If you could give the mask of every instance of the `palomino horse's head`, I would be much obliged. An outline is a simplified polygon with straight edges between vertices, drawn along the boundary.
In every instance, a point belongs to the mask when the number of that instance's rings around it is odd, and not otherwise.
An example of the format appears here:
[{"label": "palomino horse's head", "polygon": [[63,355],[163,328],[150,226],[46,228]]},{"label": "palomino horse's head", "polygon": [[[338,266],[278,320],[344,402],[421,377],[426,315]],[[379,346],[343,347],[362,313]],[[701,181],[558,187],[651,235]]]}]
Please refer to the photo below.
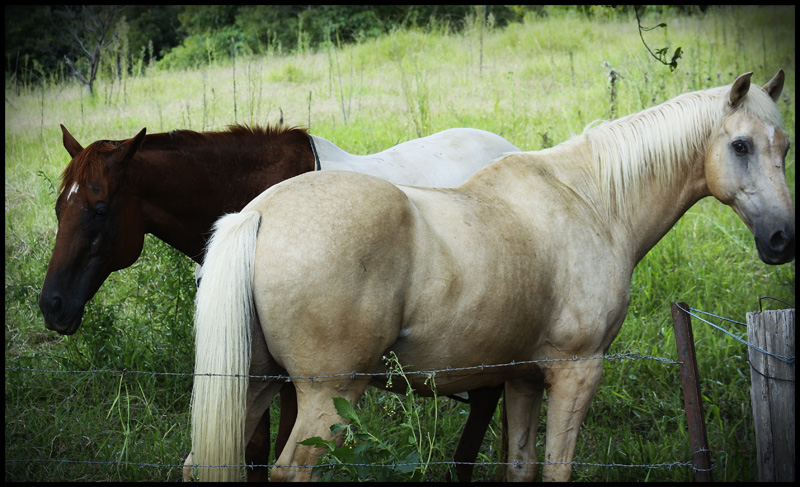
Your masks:
[{"label": "palomino horse's head", "polygon": [[751,73],[743,74],[736,79],[726,97],[728,114],[712,136],[706,152],[705,169],[706,182],[712,195],[733,208],[754,235],[759,257],[767,264],[781,264],[792,261],[795,256],[795,238],[794,207],[785,176],[785,159],[789,146],[789,140],[780,127],[780,117],[775,104],[780,96],[784,82],[784,74],[781,69],[762,89],[750,84]]},{"label": "palomino horse's head", "polygon": [[46,327],[62,334],[72,335],[80,326],[85,306],[111,272],[130,266],[139,256],[143,246],[144,232],[141,210],[124,186],[126,168],[144,139],[146,128],[131,139],[123,141],[98,141],[83,149],[62,124],[63,142],[72,159],[62,175],[62,188],[55,207],[58,224],[56,242],[39,299],[39,306],[43,313]]}]

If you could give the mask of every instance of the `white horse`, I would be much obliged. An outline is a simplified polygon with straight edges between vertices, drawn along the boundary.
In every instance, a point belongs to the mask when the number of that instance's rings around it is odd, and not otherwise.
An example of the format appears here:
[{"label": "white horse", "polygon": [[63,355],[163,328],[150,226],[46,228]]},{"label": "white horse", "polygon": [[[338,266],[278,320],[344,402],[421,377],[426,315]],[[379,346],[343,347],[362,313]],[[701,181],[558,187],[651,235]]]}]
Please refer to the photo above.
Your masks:
[{"label": "white horse", "polygon": [[[382,357],[393,351],[408,371],[445,370],[518,362],[516,366],[438,372],[435,377],[437,393],[446,394],[505,383],[509,436],[509,480],[532,480],[536,473],[535,434],[544,388],[549,400],[543,475],[544,480],[569,480],[578,431],[601,377],[603,355],[618,333],[627,312],[633,268],[691,206],[708,195],[732,207],[754,235],[759,257],[770,265],[794,260],[794,204],[783,173],[788,143],[776,104],[785,79],[782,70],[762,88],[750,84],[751,73],[739,76],[732,85],[685,94],[656,107],[593,128],[551,149],[510,155],[488,166],[456,189],[431,189],[394,185],[380,179],[351,172],[332,171],[306,174],[273,186],[239,212],[220,219],[208,249],[205,277],[197,293],[195,379],[192,408],[193,451],[198,465],[238,465],[253,424],[280,383],[267,381],[249,389],[245,374],[290,375],[296,388],[299,414],[289,440],[272,472],[273,480],[307,479],[323,450],[297,444],[308,437],[336,438],[329,426],[341,421],[330,398],[337,395],[355,403],[369,384],[384,386]],[[231,468],[200,468],[202,478],[238,479],[239,471]],[[429,393],[425,375],[408,377],[419,392]]]},{"label": "white horse", "polygon": [[404,142],[378,153],[367,155],[354,155],[344,151],[326,139],[319,136],[312,135],[321,170],[345,170],[376,176],[396,184],[430,187],[450,188],[460,185],[480,169],[506,153],[517,152],[521,150],[502,137],[487,131],[470,128],[453,128],[436,133],[432,135]]}]

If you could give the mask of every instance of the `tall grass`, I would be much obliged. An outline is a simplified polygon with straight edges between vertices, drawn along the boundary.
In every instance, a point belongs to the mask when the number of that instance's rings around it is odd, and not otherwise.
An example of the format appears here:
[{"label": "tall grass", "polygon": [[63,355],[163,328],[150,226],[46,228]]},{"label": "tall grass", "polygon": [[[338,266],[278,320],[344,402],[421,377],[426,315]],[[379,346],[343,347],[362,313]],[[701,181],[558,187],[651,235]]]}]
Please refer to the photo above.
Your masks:
[{"label": "tall grass", "polygon": [[[176,480],[180,469],[135,464],[179,465],[190,446],[188,429],[191,377],[141,374],[130,371],[191,373],[192,365],[193,264],[165,244],[149,236],[139,262],[111,276],[89,304],[80,331],[66,338],[45,330],[36,302],[56,234],[54,207],[59,175],[69,159],[61,144],[60,123],[64,123],[81,143],[130,137],[146,126],[151,133],[181,128],[221,129],[233,122],[311,124],[312,131],[355,153],[376,152],[408,139],[459,125],[495,131],[526,151],[558,144],[611,111],[608,65],[621,75],[615,82],[614,103],[618,116],[638,111],[688,91],[730,83],[738,73],[753,70],[755,83],[762,84],[782,67],[788,79],[779,105],[792,146],[785,162],[793,194],[795,174],[795,109],[794,8],[724,8],[713,8],[698,17],[644,18],[650,25],[666,21],[668,30],[647,42],[683,48],[684,54],[675,73],[654,61],[642,46],[634,18],[616,17],[611,9],[591,20],[576,14],[552,12],[503,29],[469,29],[465,34],[407,29],[355,45],[259,58],[237,57],[235,113],[233,65],[214,61],[195,70],[159,71],[149,67],[119,86],[114,78],[98,80],[96,97],[90,99],[76,83],[18,85],[13,79],[6,82],[5,276],[6,438],[6,480]],[[770,267],[758,261],[750,232],[731,210],[708,198],[693,207],[637,267],[633,277],[630,312],[610,353],[631,352],[669,358],[676,357],[669,302],[686,300],[691,306],[741,321],[765,294],[794,302],[794,264]],[[648,360],[610,360],[580,435],[575,460],[589,464],[657,465],[691,460],[677,367]],[[695,334],[715,480],[750,481],[757,478],[746,346],[696,321]],[[436,420],[432,461],[449,460],[466,416],[466,407],[450,400],[414,399],[414,405],[399,409],[385,393],[371,388],[356,408],[363,428],[400,449],[415,414]],[[575,466],[573,479],[594,481],[691,480],[690,468]],[[499,421],[495,417],[478,460],[492,463],[499,459]],[[106,373],[31,373],[8,366],[62,371],[113,370]],[[490,465],[475,468],[476,480],[492,480],[498,467]],[[424,473],[427,480],[443,480],[446,467],[433,466]],[[722,323],[743,337],[745,330]]]}]

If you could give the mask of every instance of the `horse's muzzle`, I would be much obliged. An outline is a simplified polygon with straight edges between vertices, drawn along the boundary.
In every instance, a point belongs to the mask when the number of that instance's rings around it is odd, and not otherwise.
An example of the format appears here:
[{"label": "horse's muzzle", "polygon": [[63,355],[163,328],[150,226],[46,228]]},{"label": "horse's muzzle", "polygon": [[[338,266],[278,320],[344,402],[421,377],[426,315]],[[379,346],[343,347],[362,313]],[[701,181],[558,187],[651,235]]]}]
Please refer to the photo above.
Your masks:
[{"label": "horse's muzzle", "polygon": [[84,311],[84,307],[80,306],[77,310],[71,312],[65,309],[63,301],[59,295],[48,296],[46,293],[40,293],[38,301],[39,307],[43,314],[46,328],[57,332],[63,335],[71,335],[75,333],[81,324]]},{"label": "horse's muzzle", "polygon": [[795,257],[795,235],[794,228],[785,227],[772,232],[768,238],[760,238],[756,236],[755,241],[759,256],[762,261],[771,265],[777,265],[791,262]]}]

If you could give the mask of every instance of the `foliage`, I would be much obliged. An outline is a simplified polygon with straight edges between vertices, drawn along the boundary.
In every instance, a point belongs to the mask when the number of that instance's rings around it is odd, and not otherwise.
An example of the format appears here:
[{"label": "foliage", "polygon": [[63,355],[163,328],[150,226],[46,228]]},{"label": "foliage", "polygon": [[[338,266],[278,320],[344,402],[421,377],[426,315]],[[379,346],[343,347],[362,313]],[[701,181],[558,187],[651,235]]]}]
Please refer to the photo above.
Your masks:
[{"label": "foliage", "polygon": [[[418,5],[202,5],[133,5],[118,9],[112,30],[125,18],[130,27],[127,34],[131,52],[139,57],[138,64],[147,66],[159,61],[159,66],[168,69],[187,69],[212,61],[227,59],[233,54],[301,51],[339,41],[347,43],[375,38],[398,27],[434,25],[438,22],[450,22],[457,30],[470,10],[470,6]],[[5,6],[6,21],[5,78],[14,77],[28,83],[33,73],[20,64],[27,59],[34,60],[47,75],[60,72],[64,55],[78,56],[72,35],[60,35],[69,21],[70,6]],[[503,6],[491,6],[489,10],[499,26],[519,18],[519,8],[515,11]]]},{"label": "foliage", "polygon": [[663,22],[653,27],[644,27],[641,25],[641,21],[638,10],[634,6],[638,25],[640,37],[643,43],[647,49],[655,59],[668,66],[672,72],[677,68],[678,59],[682,56],[682,52],[681,47],[676,48],[674,54],[668,63],[666,59],[669,49],[668,47],[657,49],[654,53],[647,44],[644,39],[643,32],[651,31],[657,28],[666,28],[667,24]]},{"label": "foliage", "polygon": [[234,26],[226,26],[209,34],[194,34],[187,37],[182,43],[171,50],[156,64],[160,67],[170,69],[195,69],[206,64],[210,64],[221,59],[230,59],[233,55],[240,56],[251,52],[246,41],[244,34]]},{"label": "foliage", "polygon": [[[393,375],[398,375],[406,384],[405,395],[388,394],[382,407],[387,417],[381,428],[380,436],[372,432],[368,424],[362,421],[353,405],[344,398],[334,396],[333,401],[338,414],[350,424],[338,423],[331,426],[331,434],[343,433],[345,443],[338,448],[335,440],[324,440],[320,437],[305,439],[299,444],[327,449],[327,453],[320,458],[315,473],[324,472],[319,479],[329,482],[335,473],[338,481],[344,472],[352,481],[423,481],[433,452],[437,426],[435,384],[433,377],[428,377],[425,382],[434,392],[434,408],[423,408],[415,394],[402,366],[392,351],[390,357],[384,357],[389,373],[386,387],[391,386]],[[420,418],[427,412],[432,412],[432,418]],[[391,466],[391,468],[378,468],[375,474],[375,465]],[[334,469],[337,464],[343,467]]]}]

